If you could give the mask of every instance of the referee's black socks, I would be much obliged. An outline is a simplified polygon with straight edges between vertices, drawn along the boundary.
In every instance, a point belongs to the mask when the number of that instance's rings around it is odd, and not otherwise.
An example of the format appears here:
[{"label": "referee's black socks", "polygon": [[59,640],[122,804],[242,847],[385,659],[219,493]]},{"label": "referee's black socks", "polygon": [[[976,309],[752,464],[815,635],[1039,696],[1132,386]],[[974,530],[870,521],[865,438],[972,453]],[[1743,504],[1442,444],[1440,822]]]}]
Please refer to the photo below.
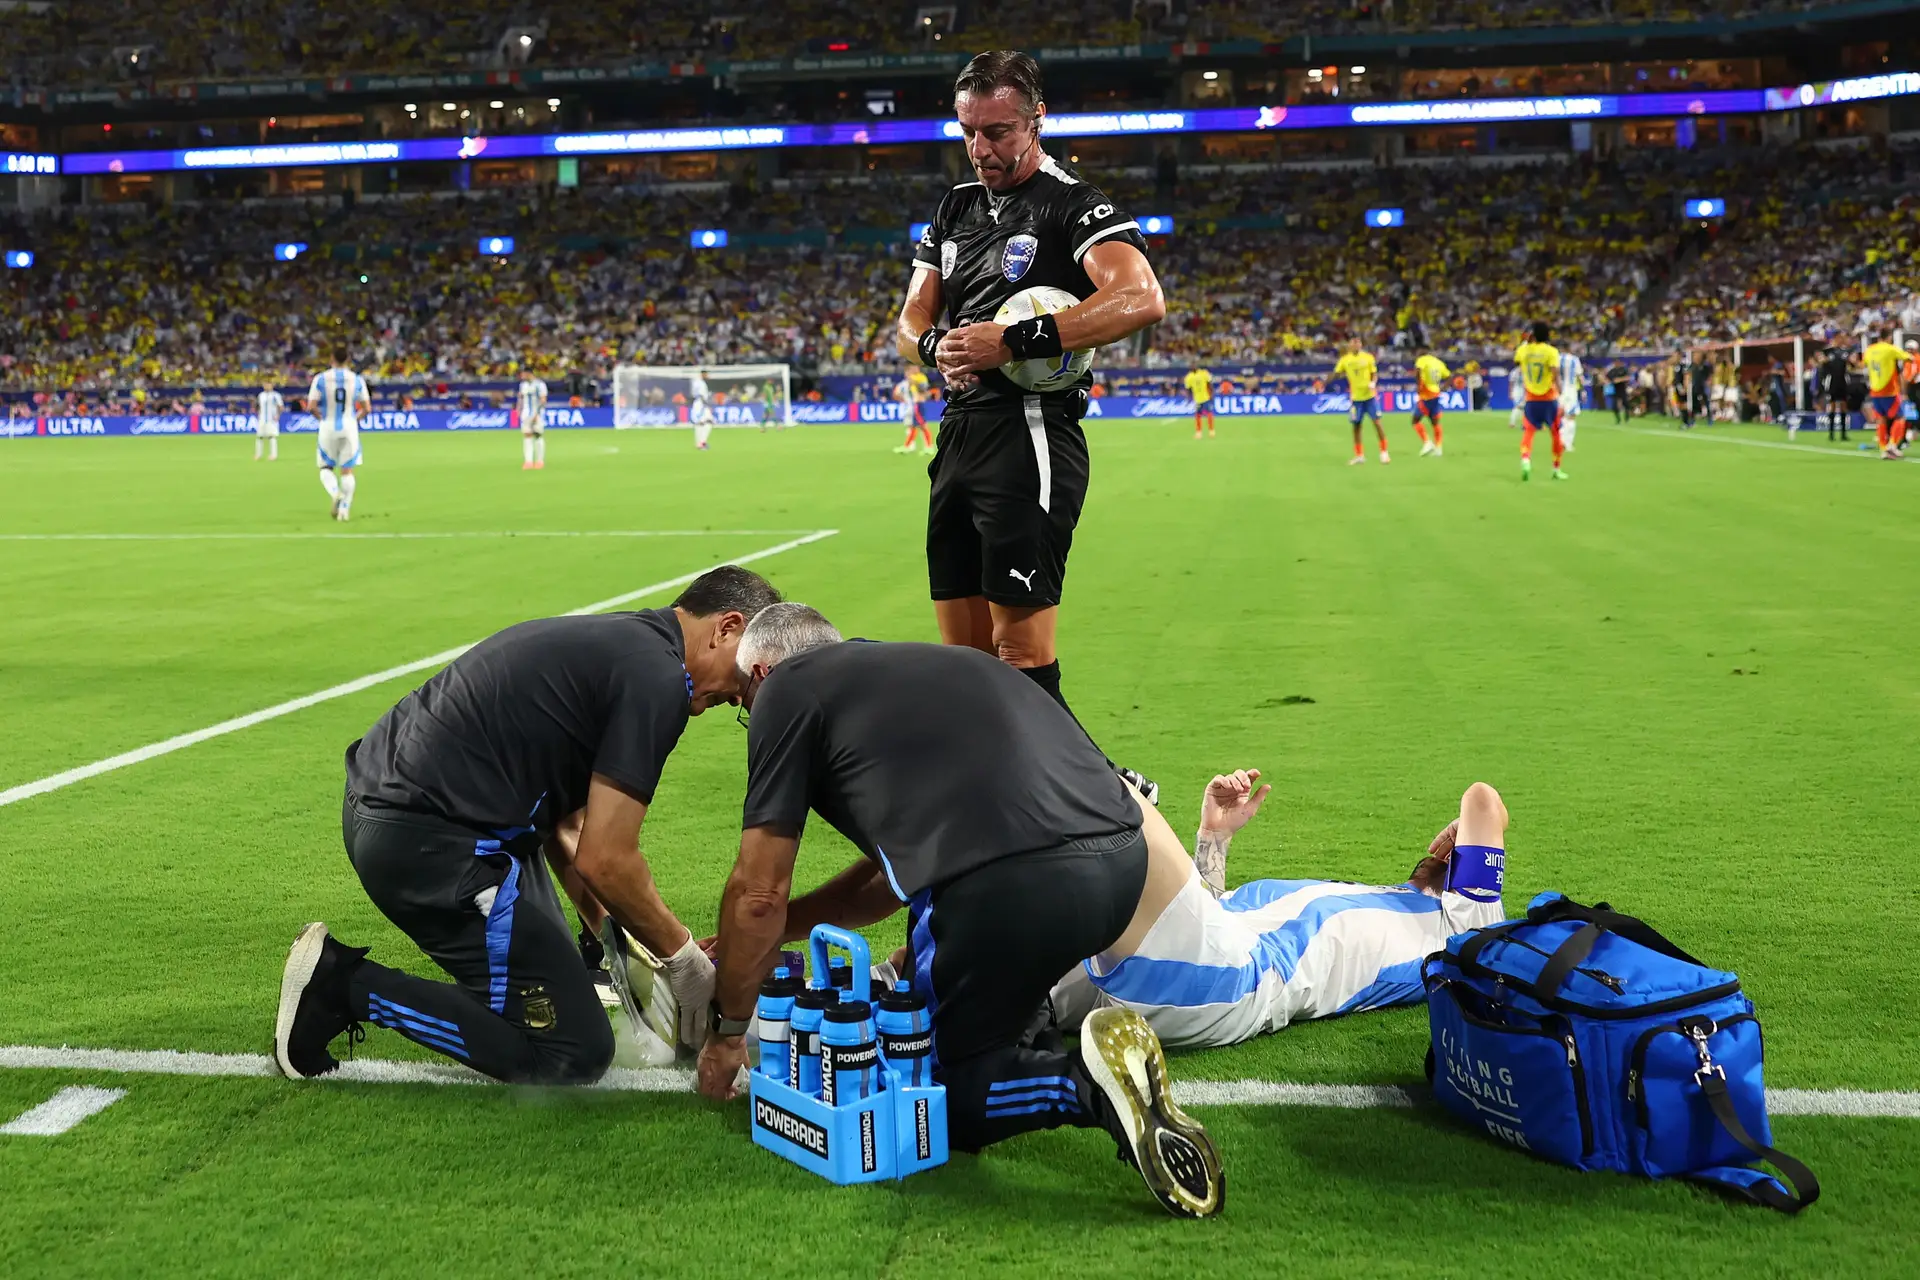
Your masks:
[{"label": "referee's black socks", "polygon": [[1020,668],[1023,673],[1043,690],[1070,715],[1074,714],[1061,693],[1061,670],[1059,661],[1056,659],[1046,665]]}]

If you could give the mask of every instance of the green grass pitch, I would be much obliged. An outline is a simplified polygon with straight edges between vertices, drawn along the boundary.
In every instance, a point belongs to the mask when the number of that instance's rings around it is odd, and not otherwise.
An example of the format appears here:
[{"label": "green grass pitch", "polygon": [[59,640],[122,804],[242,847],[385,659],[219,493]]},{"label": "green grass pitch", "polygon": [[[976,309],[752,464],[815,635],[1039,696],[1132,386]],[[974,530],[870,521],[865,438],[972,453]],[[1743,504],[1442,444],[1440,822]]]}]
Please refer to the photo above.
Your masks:
[{"label": "green grass pitch", "polygon": [[[1628,908],[1745,980],[1766,1022],[1771,1085],[1920,1090],[1913,964],[1920,705],[1909,648],[1920,628],[1916,471],[1784,443],[1771,428],[1583,430],[1568,483],[1522,482],[1504,415],[1453,415],[1444,460],[1420,459],[1399,420],[1394,464],[1348,468],[1344,421],[1222,419],[1218,439],[1195,443],[1184,422],[1094,424],[1094,484],[1072,562],[1060,638],[1067,696],[1108,754],[1157,778],[1176,829],[1191,830],[1202,780],[1224,766],[1262,767],[1277,795],[1233,850],[1230,881],[1281,874],[1398,881],[1474,778],[1497,784],[1512,808],[1510,910],[1547,886]],[[1822,1175],[1824,1200],[1793,1221],[1685,1186],[1573,1173],[1494,1146],[1427,1110],[1205,1109],[1229,1163],[1227,1212],[1203,1224],[1165,1219],[1099,1133],[1038,1134],[895,1186],[839,1190],[750,1146],[744,1112],[681,1096],[0,1070],[0,1122],[76,1083],[127,1088],[127,1098],[58,1138],[0,1137],[0,1275],[738,1274],[747,1269],[853,1275],[1888,1276],[1920,1274],[1920,1121],[1783,1117],[1778,1140]],[[520,619],[579,607],[819,528],[840,533],[758,564],[791,596],[818,605],[850,635],[932,639],[921,554],[926,478],[887,429],[808,427],[783,433],[724,431],[699,455],[683,433],[557,432],[544,473],[523,474],[511,435],[369,436],[354,523],[329,524],[306,438],[286,438],[278,464],[253,464],[247,439],[0,441],[0,790],[442,651]],[[311,918],[394,963],[425,964],[361,895],[339,845],[340,752],[410,685],[403,679],[0,808],[0,1044],[264,1052],[286,943]],[[744,735],[725,711],[694,720],[670,765],[644,838],[665,894],[697,929],[709,926],[738,834]],[[1235,1050],[1177,1056],[1177,1076],[1342,1083],[1417,1080],[1426,1022],[1417,1008],[1301,1027]],[[372,533],[696,530],[660,537],[371,538]],[[802,853],[803,882],[832,873],[849,851],[817,823]],[[56,533],[249,535],[169,540],[22,540]],[[425,1056],[376,1028],[362,1056]]]}]

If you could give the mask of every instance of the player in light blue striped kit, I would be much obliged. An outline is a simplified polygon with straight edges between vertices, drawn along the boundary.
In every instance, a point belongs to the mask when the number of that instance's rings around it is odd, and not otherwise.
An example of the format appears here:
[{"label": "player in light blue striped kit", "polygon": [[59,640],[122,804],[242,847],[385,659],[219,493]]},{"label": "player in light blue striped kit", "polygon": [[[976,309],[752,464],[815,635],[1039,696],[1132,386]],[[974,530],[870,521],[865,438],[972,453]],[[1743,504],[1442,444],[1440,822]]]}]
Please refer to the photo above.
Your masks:
[{"label": "player in light blue striped kit", "polygon": [[[1238,1043],[1297,1021],[1417,1002],[1423,995],[1419,964],[1453,935],[1501,921],[1507,811],[1495,789],[1476,782],[1463,795],[1458,817],[1437,835],[1405,884],[1381,886],[1326,880],[1258,880],[1224,891],[1226,851],[1233,835],[1254,817],[1269,792],[1254,769],[1214,777],[1206,790],[1192,870],[1136,947],[1092,957],[1057,986],[1052,996],[1060,1025],[1072,1025],[1098,1004],[1116,1004],[1140,1011],[1166,1045],[1219,1046]],[[1178,839],[1156,809],[1145,808],[1152,855],[1179,850]]]},{"label": "player in light blue striped kit", "polygon": [[332,500],[332,517],[339,521],[348,521],[356,486],[354,470],[360,463],[359,423],[362,415],[372,410],[366,381],[348,367],[349,350],[343,345],[333,349],[330,368],[314,376],[307,395],[307,408],[318,420],[317,462],[322,485]]}]

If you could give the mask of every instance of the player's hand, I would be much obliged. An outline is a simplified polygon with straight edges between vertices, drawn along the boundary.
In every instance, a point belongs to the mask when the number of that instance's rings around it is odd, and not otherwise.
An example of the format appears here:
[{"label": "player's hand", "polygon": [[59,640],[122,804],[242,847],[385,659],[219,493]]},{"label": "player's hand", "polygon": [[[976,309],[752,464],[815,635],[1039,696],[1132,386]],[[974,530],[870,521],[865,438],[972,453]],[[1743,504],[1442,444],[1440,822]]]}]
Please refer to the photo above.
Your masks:
[{"label": "player's hand", "polygon": [[698,1049],[706,1037],[708,1010],[714,995],[716,980],[714,963],[701,948],[698,941],[689,933],[688,939],[666,962],[666,975],[669,988],[675,998],[678,1012],[678,1035],[681,1044]]},{"label": "player's hand", "polygon": [[729,1101],[740,1094],[740,1082],[748,1065],[748,1055],[744,1036],[712,1036],[707,1039],[699,1054],[696,1071],[698,1091],[704,1096],[721,1101]]},{"label": "player's hand", "polygon": [[1459,825],[1457,818],[1447,824],[1434,838],[1430,843],[1427,855],[1443,862],[1448,861],[1454,849]]},{"label": "player's hand", "polygon": [[936,349],[935,356],[938,369],[950,378],[957,374],[974,373],[1000,367],[1013,358],[1004,341],[1005,326],[993,323],[977,323],[953,329],[941,339]]},{"label": "player's hand", "polygon": [[1271,785],[1257,785],[1261,775],[1259,769],[1242,769],[1229,774],[1216,775],[1207,785],[1203,798],[1201,831],[1213,834],[1230,836],[1242,829],[1257,813],[1271,791]]}]

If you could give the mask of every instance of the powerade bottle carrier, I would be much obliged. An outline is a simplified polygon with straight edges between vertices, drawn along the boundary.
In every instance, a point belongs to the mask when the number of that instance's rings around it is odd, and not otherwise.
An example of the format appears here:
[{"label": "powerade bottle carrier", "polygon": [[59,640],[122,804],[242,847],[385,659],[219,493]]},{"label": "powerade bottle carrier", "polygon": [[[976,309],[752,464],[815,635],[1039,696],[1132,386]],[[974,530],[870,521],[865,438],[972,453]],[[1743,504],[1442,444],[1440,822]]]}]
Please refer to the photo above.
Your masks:
[{"label": "powerade bottle carrier", "polygon": [[[785,1075],[763,1068],[750,1073],[751,1132],[754,1143],[840,1185],[897,1179],[947,1162],[946,1089],[931,1083],[931,1059],[897,1063],[884,1057],[884,1038],[931,1037],[924,1003],[901,993],[883,993],[876,1015],[870,976],[870,952],[863,937],[823,924],[813,930],[809,940],[814,985],[801,989],[792,1006],[793,1072]],[[847,953],[851,989],[833,991],[829,948]],[[800,1076],[803,1027],[810,1023],[810,1070]]]}]

